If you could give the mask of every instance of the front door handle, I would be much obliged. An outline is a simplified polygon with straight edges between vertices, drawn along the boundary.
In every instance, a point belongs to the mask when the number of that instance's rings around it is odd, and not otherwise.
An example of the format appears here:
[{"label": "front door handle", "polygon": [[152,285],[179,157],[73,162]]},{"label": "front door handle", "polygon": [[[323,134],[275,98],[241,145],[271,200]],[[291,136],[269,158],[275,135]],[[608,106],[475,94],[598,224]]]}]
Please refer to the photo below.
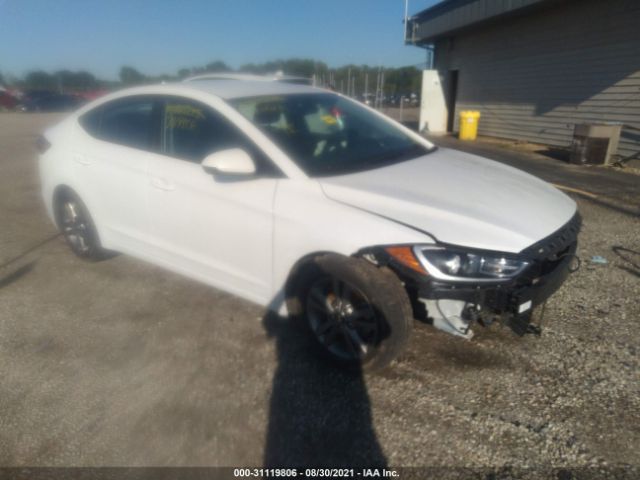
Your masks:
[{"label": "front door handle", "polygon": [[73,157],[74,162],[75,162],[81,165],[86,166],[90,165],[92,163],[89,159],[89,158],[84,155],[80,154],[74,154]]},{"label": "front door handle", "polygon": [[152,177],[151,182],[152,186],[155,188],[166,191],[171,191],[175,189],[175,186],[171,183],[165,179],[157,177]]}]

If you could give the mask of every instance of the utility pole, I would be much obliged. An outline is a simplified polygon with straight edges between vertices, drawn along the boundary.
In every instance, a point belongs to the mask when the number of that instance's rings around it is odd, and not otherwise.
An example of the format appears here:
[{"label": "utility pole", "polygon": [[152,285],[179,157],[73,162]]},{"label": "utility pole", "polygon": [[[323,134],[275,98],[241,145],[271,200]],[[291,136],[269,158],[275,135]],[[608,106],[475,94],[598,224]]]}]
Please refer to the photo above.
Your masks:
[{"label": "utility pole", "polygon": [[348,70],[347,83],[347,96],[350,96],[351,78],[351,69],[349,66]]},{"label": "utility pole", "polygon": [[380,100],[381,108],[383,107],[384,101],[384,70],[381,66],[381,85],[380,89],[381,91],[380,96]]},{"label": "utility pole", "polygon": [[373,108],[382,108],[384,100],[384,72],[383,67],[379,66],[378,71],[376,89],[374,104],[376,106]]},{"label": "utility pole", "polygon": [[378,89],[379,81],[379,71],[378,74],[376,78],[376,87],[374,92],[373,107],[373,108],[377,108]]},{"label": "utility pole", "polygon": [[374,103],[374,108],[377,108],[376,109],[380,108],[380,100],[381,78],[381,67],[378,68],[376,87]]},{"label": "utility pole", "polygon": [[364,90],[364,94],[365,102],[366,102],[368,95],[368,71],[366,74],[365,72]]}]

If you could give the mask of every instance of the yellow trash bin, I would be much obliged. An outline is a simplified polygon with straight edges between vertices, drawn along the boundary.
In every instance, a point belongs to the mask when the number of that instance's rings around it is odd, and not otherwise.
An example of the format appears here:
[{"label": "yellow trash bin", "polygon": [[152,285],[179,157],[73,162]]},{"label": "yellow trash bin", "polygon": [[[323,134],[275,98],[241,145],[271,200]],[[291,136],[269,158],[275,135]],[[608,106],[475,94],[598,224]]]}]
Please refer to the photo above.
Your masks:
[{"label": "yellow trash bin", "polygon": [[475,140],[477,136],[478,125],[480,116],[480,112],[476,111],[460,111],[460,117],[459,140]]}]

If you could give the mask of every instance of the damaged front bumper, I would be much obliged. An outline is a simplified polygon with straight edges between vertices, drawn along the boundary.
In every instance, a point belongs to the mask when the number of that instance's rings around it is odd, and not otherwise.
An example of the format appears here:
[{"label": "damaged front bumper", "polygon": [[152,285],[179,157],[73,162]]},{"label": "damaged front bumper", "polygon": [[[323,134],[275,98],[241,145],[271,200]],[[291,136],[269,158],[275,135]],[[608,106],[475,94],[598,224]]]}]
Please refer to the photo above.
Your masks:
[{"label": "damaged front bumper", "polygon": [[532,324],[532,314],[535,308],[545,303],[550,296],[557,291],[576,267],[575,244],[555,264],[549,272],[541,273],[542,265],[534,265],[519,277],[505,284],[485,285],[464,285],[433,281],[421,282],[415,286],[413,297],[427,309],[424,314],[431,318],[435,327],[469,339],[472,335],[471,326],[475,321],[485,326],[498,320],[510,326],[516,334],[539,333],[542,326]]},{"label": "damaged front bumper", "polygon": [[468,338],[473,336],[472,325],[476,323],[485,326],[497,321],[507,325],[518,335],[542,332],[541,316],[535,314],[551,295],[557,291],[571,273],[579,268],[579,260],[576,255],[577,239],[581,224],[581,217],[577,213],[569,222],[552,234],[519,253],[529,262],[529,266],[514,278],[492,282],[454,282],[439,280],[431,276],[417,274],[387,256],[386,264],[396,272],[404,283],[413,305],[415,317],[431,323],[437,328],[457,336]]}]

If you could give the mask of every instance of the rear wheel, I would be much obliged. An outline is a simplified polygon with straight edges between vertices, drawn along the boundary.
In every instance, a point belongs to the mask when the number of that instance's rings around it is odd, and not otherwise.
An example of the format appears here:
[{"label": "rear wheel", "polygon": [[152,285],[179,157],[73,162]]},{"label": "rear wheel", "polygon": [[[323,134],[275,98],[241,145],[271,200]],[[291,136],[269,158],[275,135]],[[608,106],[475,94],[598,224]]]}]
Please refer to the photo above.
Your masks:
[{"label": "rear wheel", "polygon": [[380,369],[387,365],[403,351],[409,338],[413,321],[411,306],[405,290],[396,276],[386,268],[378,268],[364,260],[332,254],[328,254],[316,259],[313,267],[302,281],[300,303],[305,319],[322,352],[333,361],[347,368],[360,368],[370,371]]},{"label": "rear wheel", "polygon": [[105,258],[106,253],[101,246],[97,231],[88,210],[80,198],[74,192],[68,191],[60,195],[56,203],[56,221],[67,243],[74,254],[81,258],[88,260],[99,260]]}]

